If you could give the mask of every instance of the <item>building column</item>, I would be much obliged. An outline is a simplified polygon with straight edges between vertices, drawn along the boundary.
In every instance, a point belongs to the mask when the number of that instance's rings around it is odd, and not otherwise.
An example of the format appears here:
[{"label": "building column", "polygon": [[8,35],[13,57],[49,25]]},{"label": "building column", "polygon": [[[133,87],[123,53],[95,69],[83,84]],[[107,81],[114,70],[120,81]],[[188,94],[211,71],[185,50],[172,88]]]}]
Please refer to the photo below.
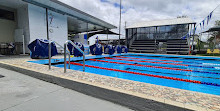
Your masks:
[{"label": "building column", "polygon": [[88,42],[89,37],[88,30],[88,26],[89,24],[87,22],[87,29],[86,34],[87,32],[87,37],[86,42],[88,43],[84,43],[89,45]]},{"label": "building column", "polygon": [[196,24],[193,24],[193,38],[192,42],[191,53],[193,53],[194,49],[194,39],[195,33],[196,29],[195,31]]},{"label": "building column", "polygon": [[49,26],[48,19],[48,9],[46,7],[46,22],[47,34],[47,39],[49,40],[50,39],[49,36],[49,28],[48,24]]}]

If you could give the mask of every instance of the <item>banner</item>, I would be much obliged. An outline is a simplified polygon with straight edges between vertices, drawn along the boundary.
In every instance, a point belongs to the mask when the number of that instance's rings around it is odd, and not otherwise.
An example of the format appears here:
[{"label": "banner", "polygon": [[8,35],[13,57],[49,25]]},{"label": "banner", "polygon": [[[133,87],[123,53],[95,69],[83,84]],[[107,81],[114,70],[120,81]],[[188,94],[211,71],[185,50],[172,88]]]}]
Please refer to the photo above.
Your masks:
[{"label": "banner", "polygon": [[209,14],[207,17],[207,26],[209,22]]},{"label": "banner", "polygon": [[203,30],[204,28],[205,22],[205,18],[202,22],[203,24]]},{"label": "banner", "polygon": [[200,27],[202,31],[202,24],[200,22]]}]

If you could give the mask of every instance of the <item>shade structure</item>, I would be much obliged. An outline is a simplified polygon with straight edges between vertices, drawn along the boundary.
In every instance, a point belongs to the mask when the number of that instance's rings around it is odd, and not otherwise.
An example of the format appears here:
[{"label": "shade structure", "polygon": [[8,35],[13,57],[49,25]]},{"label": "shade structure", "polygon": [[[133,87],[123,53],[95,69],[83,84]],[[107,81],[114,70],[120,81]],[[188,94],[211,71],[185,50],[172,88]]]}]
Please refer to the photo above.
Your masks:
[{"label": "shade structure", "polygon": [[113,32],[109,30],[100,30],[102,31],[98,31],[90,32],[88,34],[88,38],[93,36],[97,34],[103,34],[116,35],[120,35],[117,33]]},{"label": "shade structure", "polygon": [[213,27],[208,30],[202,33],[214,32],[215,31],[220,31],[220,26],[216,26],[214,27]]}]

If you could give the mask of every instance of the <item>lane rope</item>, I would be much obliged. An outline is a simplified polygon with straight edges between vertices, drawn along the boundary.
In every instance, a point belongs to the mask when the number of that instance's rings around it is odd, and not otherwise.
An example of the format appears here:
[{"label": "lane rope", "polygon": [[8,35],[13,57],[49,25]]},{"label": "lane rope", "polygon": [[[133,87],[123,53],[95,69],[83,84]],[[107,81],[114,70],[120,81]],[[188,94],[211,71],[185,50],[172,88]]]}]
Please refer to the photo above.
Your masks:
[{"label": "lane rope", "polygon": [[[141,61],[133,60],[123,59],[119,59],[115,58],[105,57],[105,59],[117,60],[124,61],[138,62],[142,62],[149,63],[148,61]],[[205,73],[211,74],[215,74],[219,75],[220,73],[212,72],[201,71],[193,70],[187,70],[191,72]],[[179,70],[186,71],[184,70],[188,71],[185,69],[181,69]],[[154,64],[160,64],[162,63],[158,63],[154,62]],[[169,68],[172,69],[179,69],[177,68]],[[155,67],[159,67],[161,66],[157,66]],[[164,64],[165,64],[165,63],[164,62]],[[167,66],[167,68],[168,68],[168,67]]]},{"label": "lane rope", "polygon": [[[200,64],[204,64],[200,62],[195,62],[191,61],[193,62],[186,61],[182,61],[182,62],[187,63],[191,63]],[[145,57],[150,57],[148,56],[142,56]],[[167,58],[166,56],[165,58]],[[134,55],[133,54],[133,56],[134,56]],[[120,56],[119,55],[119,57],[120,57]]]},{"label": "lane rope", "polygon": [[[90,59],[88,60],[101,62],[108,63],[120,64],[127,65],[137,66],[148,67],[147,65],[133,64],[125,63],[117,62],[107,61],[95,59]],[[201,76],[195,76],[189,75],[177,74],[169,73],[165,73],[154,71],[144,70],[140,70],[143,71],[147,71],[157,73],[167,74],[172,75],[178,75],[183,76],[194,77],[203,78],[216,79],[220,79],[220,78],[207,77]],[[155,67],[153,66],[149,66],[149,67]]]},{"label": "lane rope", "polygon": [[179,61],[167,60],[153,59],[147,59],[141,58],[127,57],[117,56],[115,57],[122,58],[128,58],[133,59],[146,60],[151,60],[160,61],[173,62],[183,63],[183,61]]},{"label": "lane rope", "polygon": [[[124,58],[131,59],[144,60],[150,60],[161,61],[174,62],[186,63],[190,63],[191,62],[179,61],[165,60],[155,59],[151,59],[137,58],[131,57],[127,57],[115,56],[118,58]],[[189,66],[196,67],[209,68],[214,68],[215,70],[215,67],[208,66],[194,65],[186,65]],[[187,64],[183,64],[183,66],[185,65]],[[174,65],[173,63],[172,65]]]},{"label": "lane rope", "polygon": [[107,59],[119,60],[123,60],[135,62],[143,62],[148,63],[161,64],[175,65],[182,66],[187,66],[189,65],[183,64],[167,63],[159,62],[143,61],[134,60],[126,59],[119,59],[115,58],[105,57]]},{"label": "lane rope", "polygon": [[135,64],[128,63],[116,62],[108,61],[93,59],[89,59],[92,61],[96,61],[109,63],[113,63],[127,65],[138,66],[147,67],[154,68],[167,69],[175,70],[182,71],[187,71],[192,72],[192,70],[185,69],[173,68],[166,67],[156,66],[147,65]]},{"label": "lane rope", "polygon": [[[203,84],[215,86],[220,86],[220,84],[205,82],[198,81],[194,80],[184,79],[172,77],[163,76],[150,74],[144,73],[135,72],[123,70],[116,69],[110,68],[101,67],[90,65],[86,65],[84,66],[94,68],[108,70],[118,72],[128,73],[133,74],[146,76],[160,78],[172,80],[181,81],[192,83],[201,84]],[[71,64],[81,66],[83,66],[83,64],[72,62],[69,63]]]}]

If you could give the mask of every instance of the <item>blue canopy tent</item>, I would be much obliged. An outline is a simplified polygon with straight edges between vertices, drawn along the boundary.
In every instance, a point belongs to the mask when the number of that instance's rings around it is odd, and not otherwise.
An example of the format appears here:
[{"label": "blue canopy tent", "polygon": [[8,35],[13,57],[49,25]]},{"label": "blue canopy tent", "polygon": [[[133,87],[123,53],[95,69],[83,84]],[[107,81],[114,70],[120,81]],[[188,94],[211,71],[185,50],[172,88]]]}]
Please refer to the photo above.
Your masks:
[{"label": "blue canopy tent", "polygon": [[90,51],[92,55],[102,55],[103,51],[102,49],[102,45],[97,43],[91,46],[90,47]]},{"label": "blue canopy tent", "polygon": [[[72,44],[68,43],[67,46],[70,52],[70,55],[74,55],[76,57],[83,56],[83,55],[79,50],[74,47],[73,46]],[[84,50],[84,45],[79,42],[75,42],[74,44],[79,47],[83,52]]]},{"label": "blue canopy tent", "polygon": [[128,50],[127,46],[121,46],[121,53],[127,53],[128,51]]},{"label": "blue canopy tent", "polygon": [[116,47],[115,45],[115,50],[118,54],[123,53],[127,53],[128,52],[128,48],[126,46],[120,45],[122,46],[118,45]]},{"label": "blue canopy tent", "polygon": [[[44,59],[49,58],[48,51],[49,53],[49,47],[48,49],[49,43],[49,41],[47,40],[41,39],[37,39],[35,40],[28,45],[29,50],[30,48],[31,53],[30,55],[32,59]],[[58,54],[57,49],[55,43],[52,42],[51,45],[51,56],[54,56]]]},{"label": "blue canopy tent", "polygon": [[113,46],[111,45],[105,45],[104,48],[104,53],[106,54],[110,54],[111,55],[115,53],[115,50]]},{"label": "blue canopy tent", "polygon": [[117,52],[118,54],[122,53],[121,50],[122,52],[120,45],[118,45],[116,46],[115,47],[116,54]]}]

